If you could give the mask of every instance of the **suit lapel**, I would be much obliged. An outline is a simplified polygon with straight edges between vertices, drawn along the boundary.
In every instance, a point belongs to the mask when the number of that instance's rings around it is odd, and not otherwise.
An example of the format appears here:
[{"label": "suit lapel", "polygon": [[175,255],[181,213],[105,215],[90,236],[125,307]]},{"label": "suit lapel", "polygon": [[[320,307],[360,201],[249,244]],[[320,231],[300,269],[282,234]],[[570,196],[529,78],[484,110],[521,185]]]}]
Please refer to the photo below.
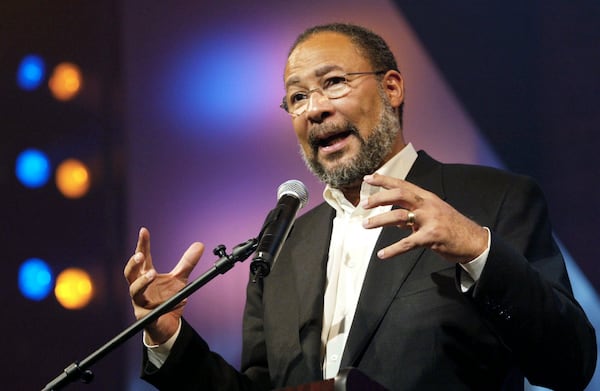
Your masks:
[{"label": "suit lapel", "polygon": [[[304,382],[308,379],[322,379],[322,368],[320,359],[321,351],[321,336],[323,313],[323,301],[326,277],[326,267],[334,210],[326,204],[322,204],[314,210],[306,214],[293,228],[290,234],[290,247],[284,247],[284,251],[289,251],[289,256],[283,251],[279,258],[281,264],[277,266],[293,271],[284,274],[291,275],[287,283],[291,286],[281,286],[277,294],[282,295],[287,292],[294,296],[286,298],[286,307],[281,309],[281,314],[287,314],[284,320],[279,323],[278,328],[286,330],[281,332],[288,340],[290,335],[298,335],[297,339],[291,339],[297,344],[297,349],[291,347],[277,356],[282,359],[271,363],[278,373],[282,373],[287,382]],[[303,360],[298,360],[299,355],[303,356]]]},{"label": "suit lapel", "polygon": [[[326,267],[334,213],[333,209],[326,204],[322,204],[312,213],[302,221],[302,227],[293,227],[298,232],[292,232],[298,235],[292,242],[299,244],[291,249],[292,255],[291,259],[302,260],[293,264],[298,297],[301,308],[301,321],[304,318],[302,314],[308,314],[318,310],[322,319],[323,298],[326,278]],[[317,307],[313,306],[318,303]]]},{"label": "suit lapel", "polygon": [[[357,307],[342,359],[341,368],[358,365],[363,352],[397,293],[425,250],[421,248],[399,255],[387,260],[380,260],[376,255],[377,250],[392,244],[409,235],[411,231],[394,227],[385,227],[382,231],[370,260]],[[441,165],[423,152],[419,152],[419,156],[407,176],[408,181],[435,193],[440,197],[444,199],[442,180]]]},{"label": "suit lapel", "polygon": [[[344,352],[341,367],[355,366],[368,342],[377,329],[379,323],[393,299],[419,258],[424,249],[417,249],[405,254],[399,255],[387,260],[380,260],[375,254],[371,258],[353,321]],[[383,229],[375,248],[379,249],[387,246],[407,236],[409,231],[395,227],[389,227]]]}]

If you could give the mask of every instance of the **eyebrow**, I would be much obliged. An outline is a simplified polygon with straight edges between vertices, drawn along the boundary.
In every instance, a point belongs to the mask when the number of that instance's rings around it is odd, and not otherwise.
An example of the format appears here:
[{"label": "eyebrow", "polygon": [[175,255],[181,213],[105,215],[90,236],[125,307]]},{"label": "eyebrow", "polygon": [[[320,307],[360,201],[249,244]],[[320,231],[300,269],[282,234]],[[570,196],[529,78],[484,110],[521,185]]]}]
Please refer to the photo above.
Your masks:
[{"label": "eyebrow", "polygon": [[[316,69],[314,73],[316,77],[320,77],[334,70],[339,70],[343,69],[340,66],[336,65],[324,65]],[[287,88],[292,85],[300,83],[301,79],[297,76],[292,76],[286,81],[285,86]]]}]

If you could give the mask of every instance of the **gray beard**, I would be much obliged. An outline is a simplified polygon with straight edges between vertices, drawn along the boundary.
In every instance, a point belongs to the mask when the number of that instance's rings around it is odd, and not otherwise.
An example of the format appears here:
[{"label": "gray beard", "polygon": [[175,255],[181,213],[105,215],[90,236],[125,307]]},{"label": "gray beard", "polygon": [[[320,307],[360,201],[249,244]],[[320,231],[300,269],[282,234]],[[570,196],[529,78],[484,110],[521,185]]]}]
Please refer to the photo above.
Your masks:
[{"label": "gray beard", "polygon": [[[384,106],[378,123],[368,137],[364,138],[360,135],[356,126],[348,122],[340,126],[324,126],[320,128],[318,133],[333,131],[350,131],[349,137],[356,137],[361,143],[359,151],[352,159],[344,164],[340,164],[330,169],[326,169],[318,160],[318,143],[314,135],[309,136],[309,141],[313,151],[310,157],[301,149],[301,154],[308,169],[323,182],[334,188],[341,189],[360,183],[365,175],[372,174],[383,164],[385,159],[391,152],[395,141],[400,130],[399,118],[387,100],[383,98]],[[340,158],[344,153],[340,152],[339,154],[331,154],[330,161]]]}]

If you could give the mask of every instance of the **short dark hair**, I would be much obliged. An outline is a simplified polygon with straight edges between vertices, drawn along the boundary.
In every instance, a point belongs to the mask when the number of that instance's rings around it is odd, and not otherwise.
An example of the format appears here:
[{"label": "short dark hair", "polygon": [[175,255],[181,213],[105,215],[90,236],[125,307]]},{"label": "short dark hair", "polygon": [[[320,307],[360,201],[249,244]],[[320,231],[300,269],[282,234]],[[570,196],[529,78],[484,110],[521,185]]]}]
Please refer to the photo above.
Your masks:
[{"label": "short dark hair", "polygon": [[388,45],[380,36],[368,29],[358,25],[343,23],[331,23],[311,27],[307,29],[297,37],[288,54],[288,57],[298,45],[305,41],[313,35],[323,32],[333,32],[342,34],[350,38],[351,42],[356,45],[360,52],[366,57],[373,67],[373,70],[377,71],[382,70],[382,71],[393,70],[399,71],[396,60]]},{"label": "short dark hair", "polygon": [[[336,22],[332,23],[314,26],[307,29],[299,35],[291,47],[288,53],[288,58],[297,46],[316,34],[324,32],[334,32],[347,36],[350,40],[372,65],[374,71],[382,71],[395,70],[400,72],[394,55],[385,41],[382,37],[367,28],[353,24]],[[404,101],[398,108],[398,115],[401,127],[403,123],[403,115]]]}]

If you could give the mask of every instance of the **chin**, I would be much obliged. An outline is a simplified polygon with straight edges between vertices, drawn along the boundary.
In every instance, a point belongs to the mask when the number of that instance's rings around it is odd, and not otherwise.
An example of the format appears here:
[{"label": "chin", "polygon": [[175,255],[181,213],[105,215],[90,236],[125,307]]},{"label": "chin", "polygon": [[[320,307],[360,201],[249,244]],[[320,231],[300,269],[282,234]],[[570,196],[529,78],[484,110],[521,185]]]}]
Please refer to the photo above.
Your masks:
[{"label": "chin", "polygon": [[329,172],[334,171],[338,171],[351,164],[351,158],[342,156],[338,157],[331,156],[326,160],[321,159],[320,162],[325,171]]}]

